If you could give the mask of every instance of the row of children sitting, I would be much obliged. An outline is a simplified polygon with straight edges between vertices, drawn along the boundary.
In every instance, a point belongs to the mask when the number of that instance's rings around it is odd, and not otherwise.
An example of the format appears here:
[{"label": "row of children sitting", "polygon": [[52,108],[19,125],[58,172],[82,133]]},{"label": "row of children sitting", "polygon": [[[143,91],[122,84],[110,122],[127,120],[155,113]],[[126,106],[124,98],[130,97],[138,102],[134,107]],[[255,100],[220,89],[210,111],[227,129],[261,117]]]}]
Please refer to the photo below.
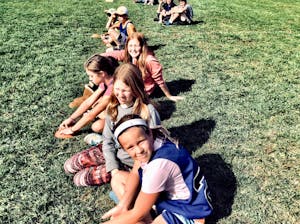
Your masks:
[{"label": "row of children sitting", "polygon": [[[103,218],[114,218],[105,223],[204,223],[204,218],[211,213],[212,209],[209,200],[209,194],[204,176],[199,172],[200,168],[184,148],[179,147],[166,130],[162,128],[159,113],[151,103],[150,99],[157,85],[171,101],[177,101],[184,98],[180,96],[172,96],[162,75],[162,67],[152,51],[148,47],[144,34],[135,31],[132,25],[132,33],[127,32],[128,37],[122,38],[120,33],[109,32],[109,37],[116,43],[117,49],[100,54],[95,54],[85,62],[84,67],[90,82],[85,87],[84,95],[74,100],[69,106],[77,107],[74,113],[61,123],[55,136],[59,138],[71,138],[81,129],[92,122],[91,127],[93,131],[102,135],[93,133],[85,137],[85,141],[93,146],[74,155],[65,162],[64,169],[67,174],[74,174],[73,180],[76,186],[98,186],[111,182],[112,192],[111,197],[117,201],[117,206],[104,215]],[[116,14],[118,18],[120,31],[125,26],[130,27],[128,17],[128,11],[126,7],[119,7]],[[155,215],[149,215],[153,205],[157,206]],[[119,50],[123,42],[125,49]],[[143,178],[139,180],[139,174],[143,174]]]},{"label": "row of children sitting", "polygon": [[157,18],[153,19],[155,20],[166,25],[171,25],[175,22],[180,25],[184,25],[191,24],[192,22],[193,14],[193,10],[191,6],[192,5],[187,4],[187,0],[179,0],[179,4],[177,7],[173,0],[134,0],[134,2],[139,3],[143,3],[146,5],[153,5],[157,3],[158,5],[157,14]]},{"label": "row of children sitting", "polygon": [[[92,35],[93,38],[101,38],[103,42],[107,47],[107,51],[120,50],[125,48],[126,38],[136,31],[136,29],[133,23],[129,19],[128,9],[124,6],[120,6],[116,10],[112,8],[105,11],[108,17],[108,20],[106,25],[107,33],[101,35],[97,34]],[[187,25],[192,23],[193,14],[193,10],[191,5],[187,4],[187,0],[179,0],[179,6],[176,5],[173,0],[159,0],[157,12],[157,16],[154,20],[166,25],[179,24],[183,25]]]},{"label": "row of children sitting", "polygon": [[90,81],[94,85],[85,85],[83,96],[75,99],[68,105],[73,108],[78,107],[76,111],[60,125],[60,131],[59,131],[61,138],[66,138],[71,137],[79,131],[89,123],[95,120],[92,126],[92,130],[96,132],[102,132],[104,125],[104,115],[103,115],[112,91],[112,78],[115,68],[118,64],[118,61],[133,64],[138,67],[141,72],[145,90],[148,96],[155,94],[155,89],[157,85],[168,99],[175,102],[184,98],[180,96],[173,96],[170,92],[168,87],[163,77],[163,69],[161,64],[155,56],[153,51],[150,50],[143,34],[135,31],[127,40],[124,50],[117,50],[96,55],[91,57],[84,65],[85,69]]},{"label": "row of children sitting", "polygon": [[[118,66],[114,58],[95,54],[85,63],[85,67],[91,81],[99,85],[99,92],[103,93],[103,97],[97,100],[105,99],[106,93],[111,92],[105,112],[103,135],[103,141],[98,143],[94,146],[80,152],[67,159],[64,165],[64,169],[67,174],[74,174],[73,180],[76,186],[99,186],[110,182],[112,190],[110,196],[118,205],[104,214],[103,218],[114,218],[104,223],[166,223],[177,224],[184,223],[204,223],[206,217],[213,211],[210,203],[208,187],[204,176],[200,171],[200,167],[190,155],[187,150],[180,146],[161,125],[159,113],[152,104],[146,92],[140,69],[131,63],[124,63]],[[70,122],[63,122],[61,129],[73,128],[73,118],[69,117]],[[155,204],[155,210],[151,212]]]}]

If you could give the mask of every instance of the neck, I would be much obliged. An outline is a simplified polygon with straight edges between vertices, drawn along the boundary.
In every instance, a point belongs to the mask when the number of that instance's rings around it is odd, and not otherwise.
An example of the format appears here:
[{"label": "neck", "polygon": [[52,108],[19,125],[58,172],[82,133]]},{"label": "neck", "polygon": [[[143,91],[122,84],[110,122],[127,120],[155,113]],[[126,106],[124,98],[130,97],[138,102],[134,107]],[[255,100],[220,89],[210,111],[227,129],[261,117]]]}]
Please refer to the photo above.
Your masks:
[{"label": "neck", "polygon": [[106,77],[104,80],[105,85],[107,86],[112,83],[113,79],[113,77]]},{"label": "neck", "polygon": [[121,104],[119,105],[123,108],[128,108],[132,106],[133,104],[133,102],[126,104]]}]

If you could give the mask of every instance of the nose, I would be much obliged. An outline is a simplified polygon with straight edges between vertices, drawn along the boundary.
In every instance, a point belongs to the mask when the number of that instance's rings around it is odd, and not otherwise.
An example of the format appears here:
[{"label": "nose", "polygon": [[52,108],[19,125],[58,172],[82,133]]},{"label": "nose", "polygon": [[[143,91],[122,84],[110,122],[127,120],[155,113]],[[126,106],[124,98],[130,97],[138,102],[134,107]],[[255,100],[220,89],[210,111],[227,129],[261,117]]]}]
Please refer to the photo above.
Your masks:
[{"label": "nose", "polygon": [[144,150],[142,147],[138,146],[137,145],[135,149],[136,153],[137,154],[141,154],[145,151]]}]

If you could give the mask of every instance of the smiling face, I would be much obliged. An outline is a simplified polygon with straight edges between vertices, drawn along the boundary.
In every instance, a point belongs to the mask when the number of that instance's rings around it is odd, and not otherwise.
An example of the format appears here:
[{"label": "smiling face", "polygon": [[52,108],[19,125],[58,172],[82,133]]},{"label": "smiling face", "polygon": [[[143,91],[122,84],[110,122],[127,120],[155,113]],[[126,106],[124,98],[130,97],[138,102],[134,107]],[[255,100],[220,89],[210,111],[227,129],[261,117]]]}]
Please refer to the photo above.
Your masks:
[{"label": "smiling face", "polygon": [[139,41],[136,39],[132,39],[128,41],[128,52],[130,56],[134,59],[136,59],[140,56],[142,49],[142,48]]},{"label": "smiling face", "polygon": [[142,127],[131,127],[122,133],[118,138],[118,140],[122,147],[133,159],[141,162],[144,163],[149,161],[152,155],[154,149],[153,144],[153,138],[151,132],[148,135]]},{"label": "smiling face", "polygon": [[95,84],[98,85],[104,81],[103,77],[102,75],[103,71],[101,71],[98,73],[92,71],[88,69],[86,69],[86,72],[89,77],[89,81],[91,81]]},{"label": "smiling face", "polygon": [[121,105],[128,105],[132,104],[133,100],[133,94],[131,88],[122,81],[120,80],[115,80],[114,85],[114,94]]}]

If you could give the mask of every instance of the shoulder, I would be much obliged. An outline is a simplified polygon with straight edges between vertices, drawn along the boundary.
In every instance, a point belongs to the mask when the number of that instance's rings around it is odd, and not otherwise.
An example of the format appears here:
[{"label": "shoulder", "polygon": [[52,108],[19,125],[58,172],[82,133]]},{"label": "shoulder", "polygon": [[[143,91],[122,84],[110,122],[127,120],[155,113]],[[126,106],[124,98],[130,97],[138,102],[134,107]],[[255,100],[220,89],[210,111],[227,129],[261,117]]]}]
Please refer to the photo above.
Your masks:
[{"label": "shoulder", "polygon": [[150,112],[157,111],[155,107],[154,107],[150,102],[147,106]]},{"label": "shoulder", "polygon": [[147,164],[147,171],[150,170],[152,172],[159,173],[163,172],[170,173],[169,171],[173,170],[178,168],[178,165],[174,162],[170,160],[167,158],[158,158],[151,161]]},{"label": "shoulder", "polygon": [[158,63],[159,62],[157,58],[155,57],[154,53],[149,52],[151,53],[147,54],[145,61],[145,62],[149,64],[152,63]]}]

